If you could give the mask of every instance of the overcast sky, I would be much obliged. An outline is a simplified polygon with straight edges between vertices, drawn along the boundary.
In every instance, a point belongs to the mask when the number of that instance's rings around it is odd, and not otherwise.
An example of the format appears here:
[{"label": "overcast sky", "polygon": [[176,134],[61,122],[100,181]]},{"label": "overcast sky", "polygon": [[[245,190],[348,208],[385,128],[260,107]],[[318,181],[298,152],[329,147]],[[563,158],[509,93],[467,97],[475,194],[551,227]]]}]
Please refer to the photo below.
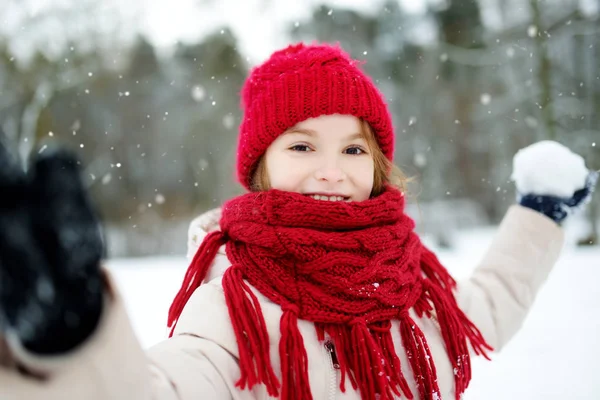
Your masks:
[{"label": "overcast sky", "polygon": [[[232,29],[239,42],[240,52],[246,55],[250,64],[261,63],[271,52],[288,44],[289,40],[284,32],[292,24],[307,20],[315,6],[325,3],[335,8],[351,8],[367,14],[379,9],[383,0],[312,0],[292,1],[270,0],[91,0],[111,11],[107,15],[121,15],[133,32],[140,31],[158,47],[165,49],[179,41],[196,42],[221,27],[227,26]],[[0,34],[8,34],[16,45],[11,47],[14,53],[31,53],[36,47],[46,50],[55,46],[60,46],[61,42],[56,33],[61,31],[61,25],[70,22],[61,20],[46,22],[43,27],[38,23],[29,23],[27,30],[22,29],[27,18],[39,16],[50,7],[71,8],[76,0],[0,0],[4,3],[0,11]],[[398,0],[407,14],[420,14],[425,12],[427,4],[442,3],[446,0]],[[494,26],[498,2],[511,0],[479,0],[485,22],[490,27]],[[585,11],[598,12],[598,2],[594,0],[579,0]],[[422,26],[418,37],[427,37],[428,26]],[[525,10],[513,10],[521,16]],[[108,27],[112,21],[101,21]],[[518,1],[519,7],[523,7],[523,2]]]},{"label": "overcast sky", "polygon": [[[308,18],[313,7],[324,2],[319,0],[288,1],[242,0],[216,0],[212,1],[184,0],[133,0],[144,5],[145,11],[141,29],[159,46],[172,44],[175,40],[193,40],[224,25],[229,25],[240,42],[240,51],[248,56],[253,64],[265,58],[274,50],[288,43],[284,35],[284,29],[294,22],[300,22]],[[335,0],[326,2],[333,7],[347,7],[370,13],[377,9],[383,0]],[[425,0],[399,0],[407,12],[415,13],[424,12]]]},{"label": "overcast sky", "polygon": [[[218,28],[227,26],[232,29],[239,42],[241,52],[246,55],[251,64],[259,63],[275,50],[289,43],[285,33],[292,23],[301,23],[309,18],[312,10],[318,5],[325,4],[335,8],[349,8],[368,14],[378,9],[384,0],[309,0],[295,1],[261,0],[97,0],[96,5],[100,5],[107,15],[120,15],[132,32],[141,32],[160,48],[168,48],[178,41],[189,42],[196,42],[207,34],[215,32]],[[71,24],[71,34],[78,29],[74,22],[62,19],[50,20],[42,17],[50,9],[73,7],[75,0],[2,0],[3,5],[0,11],[0,34],[11,38],[11,49],[17,56],[26,58],[38,48],[42,48],[46,53],[56,46],[57,52],[63,41],[57,33],[64,31],[64,24]],[[445,0],[398,0],[407,13],[423,13],[427,4]],[[108,32],[113,21],[101,20]],[[100,21],[101,15],[96,15],[96,20]]]}]

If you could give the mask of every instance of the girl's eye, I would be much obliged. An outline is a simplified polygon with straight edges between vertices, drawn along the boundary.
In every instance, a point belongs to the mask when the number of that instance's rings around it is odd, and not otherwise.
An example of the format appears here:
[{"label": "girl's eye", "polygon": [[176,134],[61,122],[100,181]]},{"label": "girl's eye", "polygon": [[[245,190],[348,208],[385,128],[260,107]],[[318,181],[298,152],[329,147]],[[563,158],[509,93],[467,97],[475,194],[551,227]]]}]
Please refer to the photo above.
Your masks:
[{"label": "girl's eye", "polygon": [[365,153],[367,152],[360,147],[356,146],[354,147],[350,147],[346,149],[346,153],[348,154],[355,155],[367,154]]},{"label": "girl's eye", "polygon": [[305,152],[310,151],[310,147],[307,145],[302,144],[298,144],[291,147],[290,150],[301,152]]}]

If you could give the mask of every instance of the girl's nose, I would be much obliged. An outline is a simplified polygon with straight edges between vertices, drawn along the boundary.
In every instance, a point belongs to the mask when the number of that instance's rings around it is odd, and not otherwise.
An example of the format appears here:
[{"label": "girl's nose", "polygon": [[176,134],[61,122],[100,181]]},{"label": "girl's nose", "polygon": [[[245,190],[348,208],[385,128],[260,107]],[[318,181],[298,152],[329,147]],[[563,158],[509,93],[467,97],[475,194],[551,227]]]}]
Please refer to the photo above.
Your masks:
[{"label": "girl's nose", "polygon": [[317,169],[315,173],[315,178],[320,181],[325,181],[333,183],[336,182],[340,182],[346,179],[346,174],[338,167],[327,166],[329,167],[325,167]]}]

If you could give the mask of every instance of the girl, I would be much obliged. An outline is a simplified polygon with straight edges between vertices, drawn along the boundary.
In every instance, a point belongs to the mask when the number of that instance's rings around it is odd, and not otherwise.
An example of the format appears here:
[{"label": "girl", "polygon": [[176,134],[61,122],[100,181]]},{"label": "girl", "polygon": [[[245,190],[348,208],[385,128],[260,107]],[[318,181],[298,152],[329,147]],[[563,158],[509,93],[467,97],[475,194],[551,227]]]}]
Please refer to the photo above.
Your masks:
[{"label": "girl", "polygon": [[[70,282],[67,290],[55,283],[55,293],[64,293],[49,309],[69,310],[81,320],[76,326],[65,326],[65,318],[41,319],[44,336],[23,328],[18,317],[28,303],[14,290],[1,305],[6,310],[5,341],[0,340],[0,383],[2,399],[59,398],[113,399],[370,399],[459,399],[471,381],[471,357],[501,349],[519,329],[537,292],[558,258],[564,238],[557,209],[566,210],[566,200],[548,196],[509,209],[489,250],[470,279],[458,285],[413,231],[415,223],[404,214],[406,178],[393,164],[394,135],[388,109],[379,91],[351,58],[337,46],[296,44],[276,52],[263,64],[252,71],[242,90],[244,116],[240,129],[237,162],[238,180],[250,191],[195,220],[190,226],[189,255],[194,257],[169,313],[170,338],[143,353],[134,337],[110,277],[93,262],[78,264],[65,256],[59,268],[47,268],[60,277],[53,282]],[[49,225],[78,227],[74,221],[90,220],[89,205],[81,199],[72,206],[84,216],[54,219]],[[589,179],[568,205],[575,206],[589,200],[594,179]],[[28,284],[29,302],[43,303],[43,296]],[[56,252],[69,254],[68,242],[59,240]],[[94,302],[94,284],[99,276],[101,301]],[[44,170],[64,171],[69,160]],[[48,179],[33,178],[30,185],[43,187]],[[5,256],[0,264],[9,273],[11,264]],[[86,291],[74,283],[86,276]],[[44,241],[30,249],[44,251]],[[98,238],[89,234],[87,241],[95,244]],[[87,305],[69,309],[70,302]]]}]

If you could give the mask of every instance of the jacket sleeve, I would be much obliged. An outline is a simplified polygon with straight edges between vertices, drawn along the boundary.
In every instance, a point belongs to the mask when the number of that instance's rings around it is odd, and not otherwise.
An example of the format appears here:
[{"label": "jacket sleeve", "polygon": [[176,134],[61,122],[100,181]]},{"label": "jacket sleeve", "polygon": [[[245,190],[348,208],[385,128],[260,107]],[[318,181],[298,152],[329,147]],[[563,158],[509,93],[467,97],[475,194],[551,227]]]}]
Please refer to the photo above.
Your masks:
[{"label": "jacket sleeve", "polygon": [[44,357],[30,354],[9,338],[0,338],[0,400],[62,399],[66,397],[93,400],[99,399],[158,400],[231,399],[231,394],[225,380],[233,381],[238,361],[227,351],[212,341],[189,335],[180,335],[164,341],[144,352],[133,331],[120,298],[114,289],[115,285],[108,278],[106,310],[94,335],[79,348],[63,356]]},{"label": "jacket sleeve", "polygon": [[496,350],[500,350],[506,345],[519,329],[528,313],[540,288],[549,275],[559,256],[564,242],[563,230],[549,218],[533,210],[514,204],[508,210],[490,247],[477,268],[468,280],[459,283],[456,295],[459,306],[479,329],[486,340]]}]

